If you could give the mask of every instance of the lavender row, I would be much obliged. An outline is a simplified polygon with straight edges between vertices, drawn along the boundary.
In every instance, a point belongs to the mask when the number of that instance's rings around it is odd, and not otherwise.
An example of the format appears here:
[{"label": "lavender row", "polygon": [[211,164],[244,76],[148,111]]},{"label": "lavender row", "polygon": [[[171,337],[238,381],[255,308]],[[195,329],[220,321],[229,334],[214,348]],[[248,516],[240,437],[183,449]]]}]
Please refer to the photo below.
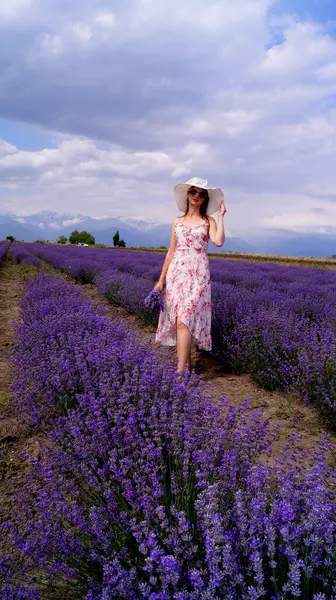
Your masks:
[{"label": "lavender row", "polygon": [[0,262],[4,259],[9,249],[10,243],[8,242],[0,242]]},{"label": "lavender row", "polygon": [[[141,318],[147,323],[156,323],[159,314],[152,310],[143,302],[151,291],[154,283],[159,278],[159,268],[154,266],[157,259],[155,256],[151,257],[150,266],[150,272],[148,272],[148,265],[144,261],[149,253],[140,253],[140,257],[136,256],[137,262],[136,268],[130,269],[131,261],[125,262],[125,256],[115,252],[96,249],[92,254],[92,249],[71,247],[64,248],[26,244],[27,248],[48,262],[54,267],[67,273],[77,281],[81,283],[95,283],[112,305],[122,307]],[[127,253],[132,257],[136,253]],[[90,252],[84,254],[82,250]],[[96,252],[101,250],[102,254]]]},{"label": "lavender row", "polygon": [[14,264],[40,266],[40,262],[22,245],[14,242],[12,245],[12,252],[11,257]]},{"label": "lavender row", "polygon": [[[323,324],[330,323],[335,329],[336,319],[336,271],[299,267],[284,267],[277,265],[247,263],[215,259],[210,259],[212,282],[233,286],[246,292],[252,300],[256,298],[259,305],[264,304],[269,310],[275,305],[285,312],[290,312],[300,317],[305,317],[311,321]],[[83,283],[92,282],[99,273],[111,270],[117,270],[139,278],[148,280],[151,284],[157,280],[161,270],[163,259],[162,255],[152,253],[108,250],[104,249],[29,245],[30,249],[49,261],[57,268],[61,268]]]},{"label": "lavender row", "polygon": [[4,526],[19,554],[12,563],[7,555],[0,565],[1,588],[7,600],[41,598],[41,585],[53,590],[54,598],[90,600],[207,600],[226,597],[235,600],[301,598],[321,600],[336,598],[335,489],[323,448],[307,468],[300,466],[294,441],[275,468],[264,466],[258,458],[271,450],[272,435],[261,413],[249,411],[246,402],[239,409],[223,399],[214,407],[195,378],[178,379],[171,363],[163,362],[152,349],[140,344],[131,331],[93,305],[79,289],[57,278],[41,275],[30,282],[16,329],[14,407],[29,426],[50,430],[19,487],[16,506],[10,521]]},{"label": "lavender row", "polygon": [[[270,294],[265,290],[262,295],[253,293],[243,288],[214,282],[212,286],[212,303],[213,311],[212,328],[213,352],[231,371],[251,373],[259,384],[266,388],[297,392],[303,394],[306,402],[315,404],[324,420],[332,427],[336,428],[336,349],[334,324],[312,317],[320,309],[323,314],[323,304],[316,301],[314,314],[311,306],[310,316],[293,309],[293,300],[289,299],[287,304],[276,301],[274,294]],[[129,273],[109,269],[98,274],[94,281],[99,289],[112,304],[122,306],[132,313],[140,316],[147,322],[156,319],[157,313],[150,311],[144,304],[144,299],[150,292],[153,283],[144,278],[138,278]],[[326,316],[331,302],[327,301],[324,307]]]},{"label": "lavender row", "polygon": [[[313,268],[284,266],[268,263],[253,263],[249,262],[217,259],[211,258],[210,263],[211,272],[213,281],[224,281],[255,289],[259,287],[264,287],[266,280],[269,284],[273,283],[278,289],[280,285],[284,291],[293,284],[325,285],[336,284],[336,272],[334,271]],[[153,268],[161,268],[164,259],[164,255],[157,253],[97,248],[79,248],[75,246],[51,246],[36,244],[25,244],[32,250],[42,255],[47,254],[53,258],[57,257],[62,258],[67,257],[74,259],[94,261],[107,267],[115,267],[137,276],[148,273]]]},{"label": "lavender row", "polygon": [[[314,403],[325,421],[332,427],[336,428],[336,346],[335,342],[336,324],[336,276],[334,272],[315,269],[269,265],[257,265],[215,260],[210,262],[213,277],[212,286],[212,325],[213,353],[235,372],[250,372],[263,387],[273,389],[292,390],[303,394],[306,401]],[[131,312],[137,314],[147,322],[155,322],[158,314],[144,306],[144,299],[148,295],[159,275],[162,259],[161,255],[97,249],[44,247],[36,250],[57,268],[65,270],[80,282],[94,282],[111,303],[122,306]],[[221,269],[222,281],[218,281]]]}]

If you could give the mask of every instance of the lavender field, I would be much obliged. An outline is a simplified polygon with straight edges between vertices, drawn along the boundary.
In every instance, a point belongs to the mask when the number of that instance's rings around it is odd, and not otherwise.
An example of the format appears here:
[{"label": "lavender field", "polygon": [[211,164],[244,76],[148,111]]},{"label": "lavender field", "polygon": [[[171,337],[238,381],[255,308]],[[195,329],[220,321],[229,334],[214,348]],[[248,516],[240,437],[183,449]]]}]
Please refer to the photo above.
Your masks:
[{"label": "lavender field", "polygon": [[[313,403],[328,426],[336,429],[336,347],[335,343],[336,325],[336,272],[328,270],[268,264],[257,264],[215,259],[211,259],[213,318],[212,327],[213,353],[232,372],[251,373],[259,384],[265,388],[296,391],[301,394],[306,402]],[[77,281],[83,283],[94,283],[111,303],[122,307],[149,323],[156,322],[158,315],[149,310],[144,304],[144,298],[148,295],[159,276],[164,258],[161,254],[93,248],[63,247],[26,244],[25,250],[47,261],[56,268],[66,272]]]},{"label": "lavender field", "polygon": [[[266,464],[275,435],[261,410],[252,410],[247,401],[235,407],[225,396],[214,405],[196,377],[177,378],[173,364],[149,345],[142,342],[140,333],[107,312],[105,307],[90,300],[82,287],[50,274],[42,273],[28,278],[20,305],[20,318],[14,329],[12,409],[27,435],[38,437],[38,453],[29,451],[14,491],[15,502],[2,526],[2,538],[10,541],[0,559],[0,580],[3,599],[108,600],[210,600],[293,599],[324,600],[336,598],[336,495],[334,475],[326,444],[317,447],[308,464],[303,461],[294,436],[290,438],[279,460]],[[143,295],[153,284],[141,271],[142,257],[126,264],[138,275],[100,264],[91,253],[89,267],[91,274],[96,266],[97,285],[113,286],[113,272],[119,279],[112,301],[124,303],[128,295],[134,299],[128,310],[140,310],[140,296],[135,294],[135,282]],[[79,253],[74,259],[61,249],[58,257],[47,257],[55,263],[66,258],[71,275],[82,278]]]},{"label": "lavender field", "polygon": [[9,242],[0,242],[0,263],[5,256],[9,248],[10,244]]}]

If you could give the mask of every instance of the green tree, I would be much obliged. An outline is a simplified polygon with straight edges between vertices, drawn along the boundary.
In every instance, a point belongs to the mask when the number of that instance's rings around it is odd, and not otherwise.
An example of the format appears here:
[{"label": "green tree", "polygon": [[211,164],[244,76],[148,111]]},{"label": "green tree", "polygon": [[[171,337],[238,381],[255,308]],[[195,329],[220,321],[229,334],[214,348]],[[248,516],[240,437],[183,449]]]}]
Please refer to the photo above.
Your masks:
[{"label": "green tree", "polygon": [[84,231],[79,232],[78,241],[80,243],[86,243],[89,245],[94,245],[95,243],[95,237],[87,231],[83,230]]},{"label": "green tree", "polygon": [[16,237],[15,239],[15,237],[10,235],[11,236],[7,236],[6,239],[7,240],[11,242],[15,242]]},{"label": "green tree", "polygon": [[77,230],[73,230],[69,237],[69,241],[71,244],[75,244],[79,242],[78,241],[79,231]]},{"label": "green tree", "polygon": [[126,246],[126,245],[124,241],[125,240],[121,240],[119,235],[119,231],[118,231],[114,234],[113,239],[113,243],[114,247],[125,248]]},{"label": "green tree", "polygon": [[95,239],[93,235],[88,232],[84,230],[80,232],[78,230],[74,230],[69,237],[69,242],[72,244],[85,243],[89,245],[91,245],[95,244]]},{"label": "green tree", "polygon": [[118,231],[114,234],[113,239],[113,243],[114,247],[119,247],[120,240],[119,231]]},{"label": "green tree", "polygon": [[67,237],[63,235],[60,235],[57,241],[58,244],[66,244],[67,242]]}]

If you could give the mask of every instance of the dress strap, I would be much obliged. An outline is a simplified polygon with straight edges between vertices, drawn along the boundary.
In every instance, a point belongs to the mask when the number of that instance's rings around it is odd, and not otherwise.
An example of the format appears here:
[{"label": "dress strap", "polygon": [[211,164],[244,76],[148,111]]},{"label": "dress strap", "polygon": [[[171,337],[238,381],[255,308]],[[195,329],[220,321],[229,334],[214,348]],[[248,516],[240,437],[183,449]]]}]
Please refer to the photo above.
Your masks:
[{"label": "dress strap", "polygon": [[183,225],[189,229],[191,229],[196,228],[202,226],[206,226],[208,229],[208,224],[204,219],[198,223],[190,226],[186,224],[184,224],[185,217],[181,217],[177,219],[177,222]]}]

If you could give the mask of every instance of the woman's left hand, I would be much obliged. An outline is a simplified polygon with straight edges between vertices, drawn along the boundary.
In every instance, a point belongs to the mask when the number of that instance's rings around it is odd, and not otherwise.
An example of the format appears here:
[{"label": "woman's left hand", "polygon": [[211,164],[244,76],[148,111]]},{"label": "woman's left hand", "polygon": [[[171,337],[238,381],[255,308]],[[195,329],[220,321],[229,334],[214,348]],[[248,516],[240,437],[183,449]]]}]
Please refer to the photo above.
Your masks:
[{"label": "woman's left hand", "polygon": [[220,205],[218,209],[218,216],[224,216],[224,214],[225,214],[227,210],[224,203],[224,200],[223,200]]}]

